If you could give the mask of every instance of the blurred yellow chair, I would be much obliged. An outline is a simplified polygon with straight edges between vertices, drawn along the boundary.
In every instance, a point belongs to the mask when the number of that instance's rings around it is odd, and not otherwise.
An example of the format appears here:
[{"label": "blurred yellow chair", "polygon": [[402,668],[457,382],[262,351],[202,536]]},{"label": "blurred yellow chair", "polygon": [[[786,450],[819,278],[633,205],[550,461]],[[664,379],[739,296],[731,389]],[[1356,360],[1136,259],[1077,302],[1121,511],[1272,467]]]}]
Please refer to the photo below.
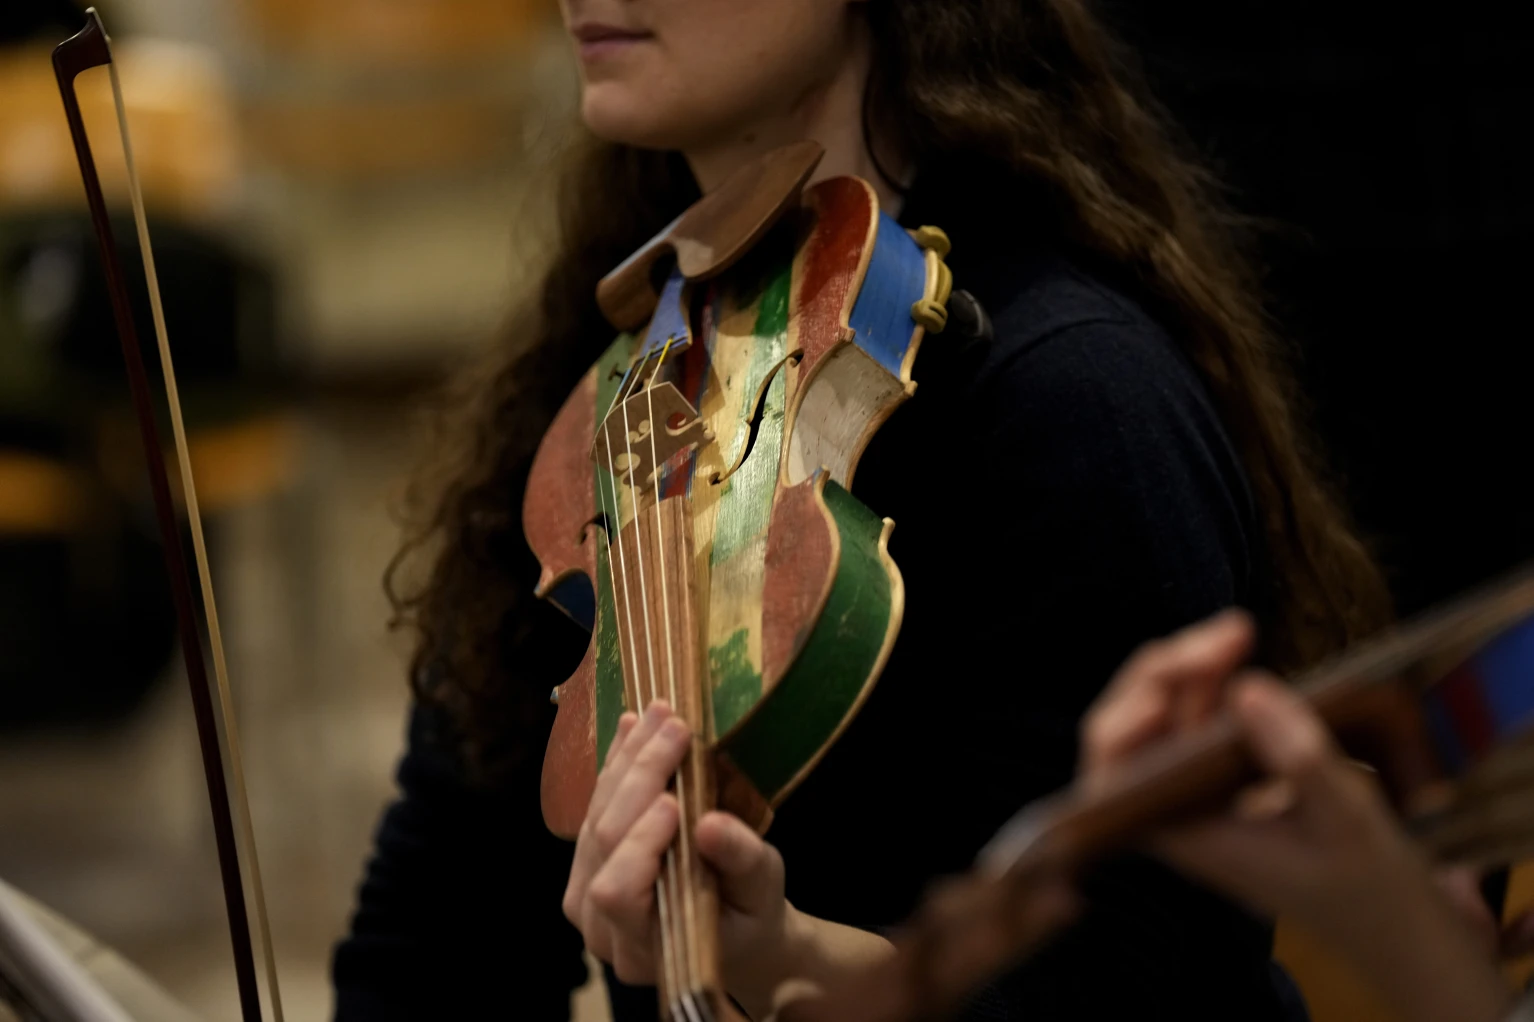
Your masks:
[{"label": "blurred yellow chair", "polygon": [[[1289,970],[1304,993],[1313,1022],[1397,1022],[1397,1016],[1387,1008],[1377,992],[1325,946],[1298,928],[1280,921],[1274,956]],[[1504,918],[1508,919],[1534,908],[1534,864],[1526,863],[1513,868],[1504,908]],[[1509,963],[1505,970],[1510,982],[1521,989],[1534,971],[1534,958]]]},{"label": "blurred yellow chair", "polygon": [[0,536],[68,534],[73,531],[80,521],[89,489],[78,470],[56,460],[28,452],[0,450]]},{"label": "blurred yellow chair", "polygon": [[[207,514],[255,502],[287,489],[297,478],[300,453],[300,431],[292,414],[278,412],[189,433],[188,442],[200,507]],[[0,536],[53,536],[70,534],[89,516],[92,487],[88,475],[78,466],[28,452],[0,450]],[[104,431],[100,460],[102,473],[115,490],[125,495],[144,496],[147,485],[134,424],[120,420]],[[167,465],[178,498],[174,480],[178,470],[173,452],[167,452]]]},{"label": "blurred yellow chair", "polygon": [[[146,206],[156,213],[198,220],[212,216],[230,200],[239,167],[235,107],[217,61],[197,47],[164,41],[126,39],[114,45]],[[84,206],[80,178],[47,47],[0,51],[0,209]],[[75,86],[105,194],[114,205],[127,206],[125,167],[109,80],[105,69],[92,69],[79,77]]]},{"label": "blurred yellow chair", "polygon": [[404,65],[442,64],[481,58],[504,52],[523,43],[532,32],[556,19],[557,6],[550,0],[297,0],[249,0],[245,5],[270,50],[331,61]]},{"label": "blurred yellow chair", "polygon": [[[287,489],[298,479],[301,433],[295,414],[284,410],[275,410],[221,423],[188,428],[188,449],[201,512],[211,515],[233,507],[253,503]],[[136,422],[124,411],[105,417],[98,433],[97,455],[100,472],[115,490],[127,496],[146,494],[147,486]],[[166,464],[172,480],[173,495],[179,500],[178,467],[173,449],[166,449]]]}]

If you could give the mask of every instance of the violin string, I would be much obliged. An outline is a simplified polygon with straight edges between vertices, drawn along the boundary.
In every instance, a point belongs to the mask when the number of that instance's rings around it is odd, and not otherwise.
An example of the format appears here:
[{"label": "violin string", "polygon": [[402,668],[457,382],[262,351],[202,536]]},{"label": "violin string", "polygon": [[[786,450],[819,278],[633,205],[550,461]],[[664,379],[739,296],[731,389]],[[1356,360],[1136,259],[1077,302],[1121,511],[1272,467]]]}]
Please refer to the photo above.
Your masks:
[{"label": "violin string", "polygon": [[[665,629],[664,643],[666,652],[669,699],[673,708],[679,708],[673,648],[674,639],[667,580],[664,524],[659,512],[661,476],[661,467],[657,452],[656,435],[660,427],[654,416],[653,388],[675,340],[673,336],[668,339],[646,384],[647,409],[651,455],[657,511],[656,520],[657,563],[661,565],[660,577],[662,617]],[[696,920],[692,884],[685,881],[681,888],[683,907],[680,931],[682,949],[689,966],[691,984],[696,984],[701,972],[701,963],[696,960],[698,943],[694,935]],[[693,853],[691,849],[685,785],[681,769],[673,775],[682,822],[677,837],[684,881],[689,879],[693,872]],[[685,997],[690,1006],[692,985]],[[683,570],[691,570],[691,565],[685,565]]]},{"label": "violin string", "polygon": [[[639,481],[632,472],[635,461],[632,446],[632,428],[630,422],[628,402],[622,404],[625,446],[630,472],[630,490],[633,495],[636,552],[645,642],[647,654],[646,662],[651,702],[659,697],[659,689],[655,669],[655,662],[644,559],[644,548],[639,495]],[[667,916],[681,924],[675,899],[678,883],[678,876],[674,847],[668,847],[665,856],[665,874],[670,883],[662,885],[666,896],[659,902],[670,906],[669,914],[664,908],[660,910],[663,935],[670,931]],[[680,998],[684,1007],[690,1008],[690,998],[683,996],[690,987],[690,982],[675,989],[676,996]],[[691,981],[690,970],[678,963],[679,977]],[[672,937],[686,943],[681,932],[673,932]],[[652,443],[654,426],[653,420],[650,424]],[[658,522],[658,494],[657,490],[656,517]]]},{"label": "violin string", "polygon": [[[615,473],[609,472],[609,480],[613,511],[611,522],[617,540],[619,564],[618,570],[622,578],[624,610],[627,622],[634,690],[634,704],[636,711],[642,713],[646,707],[641,705],[640,674],[626,559],[622,534],[623,528]],[[663,873],[656,878],[657,904],[660,925],[661,963],[666,978],[674,990],[678,989],[679,977],[672,947],[668,906],[670,896]],[[606,446],[608,466],[615,464],[611,442],[612,412],[619,402],[625,400],[624,393],[629,382],[624,379],[601,425]],[[638,503],[636,498],[633,502],[636,527],[636,540],[638,533]],[[625,672],[625,688],[628,688],[628,672]],[[630,450],[628,465],[632,466],[632,454]]]},{"label": "violin string", "polygon": [[[612,469],[613,457],[608,420],[627,386],[630,378],[626,373],[601,419],[601,426],[608,456],[608,467],[605,472],[612,511],[608,524],[608,543],[609,547],[608,566],[609,580],[616,600],[618,588],[615,572],[621,572],[623,580],[623,607],[629,623],[630,661],[634,670],[632,692],[630,693],[630,673],[622,670],[626,698],[631,695],[630,703],[636,713],[643,710],[637,672],[637,649],[634,645],[631,607],[629,603],[626,566],[623,562],[623,547],[621,531],[621,514],[615,473]],[[599,510],[606,514],[607,510],[599,476],[598,489]],[[618,564],[615,570],[611,551],[615,541],[618,548]],[[620,657],[622,643],[620,635]]]},{"label": "violin string", "polygon": [[130,138],[122,89],[116,61],[108,60],[107,65],[124,155],[126,175],[146,279],[178,465],[203,601],[224,739],[224,753],[245,850],[256,939],[262,951],[274,1022],[284,1022],[277,967],[261,875],[230,683],[188,445],[147,222],[141,186]]}]

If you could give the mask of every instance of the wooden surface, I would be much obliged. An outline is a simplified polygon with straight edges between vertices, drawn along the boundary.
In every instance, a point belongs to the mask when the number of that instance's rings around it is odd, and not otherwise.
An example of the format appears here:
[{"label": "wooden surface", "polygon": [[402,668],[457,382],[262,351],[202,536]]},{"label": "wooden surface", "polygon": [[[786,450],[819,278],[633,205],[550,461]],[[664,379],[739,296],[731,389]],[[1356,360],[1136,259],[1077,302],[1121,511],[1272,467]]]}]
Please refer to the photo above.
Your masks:
[{"label": "wooden surface", "polygon": [[886,547],[894,522],[879,518],[822,473],[808,485],[820,513],[835,527],[835,576],[816,617],[811,621],[798,654],[771,692],[728,736],[722,736],[722,748],[775,807],[782,802],[818,762],[862,706],[884,666],[902,621],[904,602],[903,580]]},{"label": "wooden surface", "polygon": [[[730,1014],[718,987],[716,893],[688,839],[698,816],[715,805],[720,763],[728,793],[744,793],[750,820],[759,825],[815,764],[861,706],[888,657],[903,614],[903,583],[886,547],[893,523],[878,517],[820,470],[791,487],[784,476],[789,409],[805,389],[822,395],[809,428],[846,476],[871,431],[910,393],[908,348],[923,336],[908,311],[923,294],[926,261],[917,245],[889,220],[886,255],[919,271],[912,288],[892,269],[880,270],[873,305],[895,304],[859,338],[849,324],[878,238],[877,201],[865,183],[844,180],[819,186],[822,200],[801,214],[779,220],[820,155],[814,147],[798,147],[756,166],[756,175],[708,196],[605,280],[598,297],[611,322],[625,329],[648,317],[643,339],[625,368],[599,366],[566,407],[540,450],[526,506],[529,539],[566,548],[565,567],[552,564],[533,542],[544,568],[539,591],[556,592],[562,576],[576,573],[575,530],[593,517],[606,523],[611,573],[592,571],[599,609],[611,602],[617,641],[596,644],[596,714],[584,702],[561,708],[545,769],[544,790],[584,788],[605,746],[600,673],[617,667],[627,707],[638,709],[663,697],[684,714],[698,739],[676,781],[682,834],[667,854],[658,885],[661,999],[665,1014],[679,1018],[689,990],[704,990],[715,1018]],[[584,490],[572,485],[557,496],[533,495],[533,487],[575,478],[572,450],[587,429],[597,492],[581,514]],[[845,386],[856,374],[825,371],[849,351],[884,385]],[[657,290],[650,269],[668,249],[679,264]],[[567,833],[580,827],[573,812],[559,818]],[[588,768],[565,759],[586,746]],[[809,339],[808,371],[794,371]]]},{"label": "wooden surface", "polygon": [[834,518],[826,510],[818,484],[812,480],[796,486],[783,488],[774,507],[766,553],[767,583],[762,597],[776,612],[764,618],[762,633],[762,669],[765,687],[776,688],[808,642],[811,632],[803,623],[815,620],[824,609],[836,577],[841,545]]},{"label": "wooden surface", "polygon": [[[840,177],[822,182],[805,193],[805,205],[814,215],[814,226],[799,254],[801,282],[794,295],[798,347],[804,355],[795,368],[795,400],[788,412],[789,441],[784,466],[785,479],[798,485],[823,466],[842,487],[850,487],[858,459],[875,431],[915,389],[908,372],[924,333],[910,318],[909,308],[924,292],[910,271],[924,263],[921,251],[893,221],[879,214],[876,196],[866,182]],[[870,318],[870,302],[890,314]],[[855,315],[863,329],[854,329]],[[876,265],[875,252],[884,252]]]},{"label": "wooden surface", "polygon": [[656,503],[651,492],[618,544],[625,567],[620,573],[627,581],[617,587],[618,618],[625,626],[623,662],[632,709],[641,710],[655,700],[667,701],[692,730],[693,742],[674,780],[680,815],[677,837],[666,855],[656,894],[662,903],[657,960],[661,965],[659,994],[667,1015],[690,1018],[691,1013],[679,1007],[686,997],[706,998],[715,1018],[727,1018],[718,947],[719,912],[717,878],[704,864],[692,840],[699,819],[716,805],[717,785],[714,773],[709,692],[703,671],[697,583],[692,545],[692,516],[688,497],[675,496]]},{"label": "wooden surface", "polygon": [[[547,827],[558,836],[573,840],[584,819],[600,763],[605,754],[605,742],[599,747],[598,704],[603,665],[609,665],[605,678],[611,684],[610,666],[617,659],[615,621],[599,608],[611,605],[611,589],[601,581],[608,577],[606,535],[585,526],[597,509],[597,474],[589,459],[590,443],[604,390],[611,390],[610,372],[627,362],[632,342],[627,336],[616,340],[566,401],[542,440],[534,461],[525,494],[522,521],[529,547],[542,566],[536,593],[546,597],[573,575],[588,577],[597,592],[592,621],[582,622],[593,630],[593,640],[576,672],[557,689],[559,707],[545,754],[541,785],[541,805]],[[621,689],[607,694],[607,705],[623,703]],[[611,714],[604,737],[609,740],[617,718]],[[604,488],[611,488],[610,473]]]},{"label": "wooden surface", "polygon": [[619,329],[635,329],[650,317],[658,298],[650,273],[657,260],[674,253],[678,269],[687,280],[709,279],[723,272],[750,251],[787,210],[796,205],[803,185],[824,154],[820,146],[810,141],[779,148],[730,177],[725,183],[689,208],[684,214],[605,277],[598,287],[598,302],[610,322]]}]

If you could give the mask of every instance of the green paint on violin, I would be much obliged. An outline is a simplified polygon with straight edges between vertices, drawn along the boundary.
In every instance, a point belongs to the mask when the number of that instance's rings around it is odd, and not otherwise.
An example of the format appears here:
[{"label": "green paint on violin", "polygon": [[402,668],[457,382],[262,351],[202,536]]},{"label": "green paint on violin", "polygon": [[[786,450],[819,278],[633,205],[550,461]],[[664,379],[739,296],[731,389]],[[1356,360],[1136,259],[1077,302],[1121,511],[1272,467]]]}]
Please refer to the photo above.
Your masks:
[{"label": "green paint on violin", "polygon": [[[604,762],[625,706],[623,671],[608,546],[598,541],[598,576],[592,580],[596,594],[596,620],[594,624],[597,758],[599,768]],[[596,364],[595,422],[599,423],[612,405],[621,383],[619,375],[629,364],[637,340],[631,335],[625,334],[617,338]],[[606,512],[616,529],[616,482],[611,472],[594,466],[597,504],[594,513]]]},{"label": "green paint on violin", "polygon": [[750,658],[748,650],[749,632],[745,629],[739,629],[724,643],[713,647],[709,652],[709,670],[715,685],[714,712],[716,727],[721,720],[738,721],[752,707],[761,694],[761,675]]},{"label": "green paint on violin", "polygon": [[889,632],[899,623],[893,617],[893,593],[899,573],[879,555],[883,521],[836,483],[825,483],[822,502],[830,512],[840,536],[840,557],[828,601],[803,649],[783,677],[736,733],[723,743],[724,750],[764,797],[776,802],[808,763],[812,762],[851,715],[864,689],[871,683]]},{"label": "green paint on violin", "polygon": [[[777,487],[786,399],[785,379],[779,373],[769,386],[752,452],[720,492],[711,553],[711,606],[759,606],[765,571],[766,537]],[[751,354],[744,377],[738,383],[739,402],[737,444],[744,443],[749,431],[747,424],[758,389],[785,355],[792,274],[791,238],[784,236],[762,246],[725,296],[726,303],[741,311],[756,307],[750,338],[716,338],[716,343],[749,343]],[[731,631],[722,643],[716,641],[708,651],[715,733],[721,735],[732,729],[762,696],[761,666],[751,657],[751,636],[746,627]],[[748,625],[751,632],[760,630],[759,616]]]},{"label": "green paint on violin", "polygon": [[[711,562],[718,565],[755,543],[764,543],[776,486],[785,410],[785,382],[780,372],[769,386],[758,432],[750,455],[726,484],[728,489],[721,497]],[[754,410],[749,406],[762,382],[783,357],[786,340],[789,273],[785,270],[761,296],[754,332],[756,340],[743,389],[742,420]],[[739,440],[742,444],[748,431],[743,424]]]},{"label": "green paint on violin", "polygon": [[608,549],[599,543],[598,555],[597,616],[594,638],[597,646],[595,660],[597,750],[598,766],[605,763],[608,749],[615,735],[619,720],[624,710],[624,689],[615,605],[611,588],[605,580],[610,578]]}]

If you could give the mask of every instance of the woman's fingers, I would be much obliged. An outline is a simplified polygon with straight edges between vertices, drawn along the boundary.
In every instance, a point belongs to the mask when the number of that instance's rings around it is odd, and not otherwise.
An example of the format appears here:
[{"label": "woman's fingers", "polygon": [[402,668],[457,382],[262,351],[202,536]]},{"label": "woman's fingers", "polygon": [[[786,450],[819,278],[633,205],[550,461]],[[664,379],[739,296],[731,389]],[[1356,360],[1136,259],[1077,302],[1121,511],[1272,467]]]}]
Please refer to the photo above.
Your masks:
[{"label": "woman's fingers", "polygon": [[[673,714],[665,703],[657,701],[651,703],[630,727],[621,742],[615,741],[597,781],[587,813],[588,824],[599,818],[638,752]],[[620,717],[620,732],[624,722]]]},{"label": "woman's fingers", "polygon": [[601,819],[611,801],[615,790],[627,774],[631,762],[671,715],[669,707],[662,703],[652,703],[641,718],[629,712],[620,717],[618,732],[608,754],[607,763],[599,777],[588,808],[586,819],[577,838],[575,853],[562,904],[564,914],[575,925],[585,931],[584,917],[587,886],[616,841],[603,845],[595,834],[597,821]]},{"label": "woman's fingers", "polygon": [[1198,722],[1212,713],[1220,698],[1225,680],[1249,657],[1256,634],[1248,614],[1233,608],[1164,640],[1145,645],[1127,661],[1088,714],[1083,729],[1083,767],[1089,774],[1115,764],[1156,736],[1174,728]]},{"label": "woman's fingers", "polygon": [[635,741],[631,760],[599,815],[594,815],[591,836],[598,855],[604,859],[622,842],[632,826],[667,787],[686,753],[692,739],[691,733],[685,722],[673,715],[657,728],[642,745]]},{"label": "woman's fingers", "polygon": [[623,747],[627,739],[638,722],[638,716],[631,712],[625,712],[620,716],[614,738],[608,750],[606,758],[600,769],[604,770],[613,762],[617,754]]},{"label": "woman's fingers", "polygon": [[1243,610],[1233,608],[1211,618],[1202,634],[1189,637],[1189,648],[1185,650],[1186,666],[1180,677],[1177,726],[1184,727],[1199,723],[1211,716],[1222,702],[1228,679],[1251,657],[1256,639],[1256,629],[1251,617]]},{"label": "woman's fingers", "polygon": [[1279,681],[1269,677],[1257,675],[1244,678],[1232,693],[1231,704],[1237,719],[1261,765],[1273,775],[1289,779],[1304,793],[1329,798],[1335,794],[1331,767],[1342,762],[1325,727],[1315,713]]},{"label": "woman's fingers", "polygon": [[651,977],[644,974],[649,962],[655,904],[655,885],[661,869],[664,852],[676,835],[679,813],[675,797],[665,793],[654,800],[640,816],[591,881],[586,895],[597,922],[611,926],[613,946],[611,960],[624,982],[643,982]]}]

